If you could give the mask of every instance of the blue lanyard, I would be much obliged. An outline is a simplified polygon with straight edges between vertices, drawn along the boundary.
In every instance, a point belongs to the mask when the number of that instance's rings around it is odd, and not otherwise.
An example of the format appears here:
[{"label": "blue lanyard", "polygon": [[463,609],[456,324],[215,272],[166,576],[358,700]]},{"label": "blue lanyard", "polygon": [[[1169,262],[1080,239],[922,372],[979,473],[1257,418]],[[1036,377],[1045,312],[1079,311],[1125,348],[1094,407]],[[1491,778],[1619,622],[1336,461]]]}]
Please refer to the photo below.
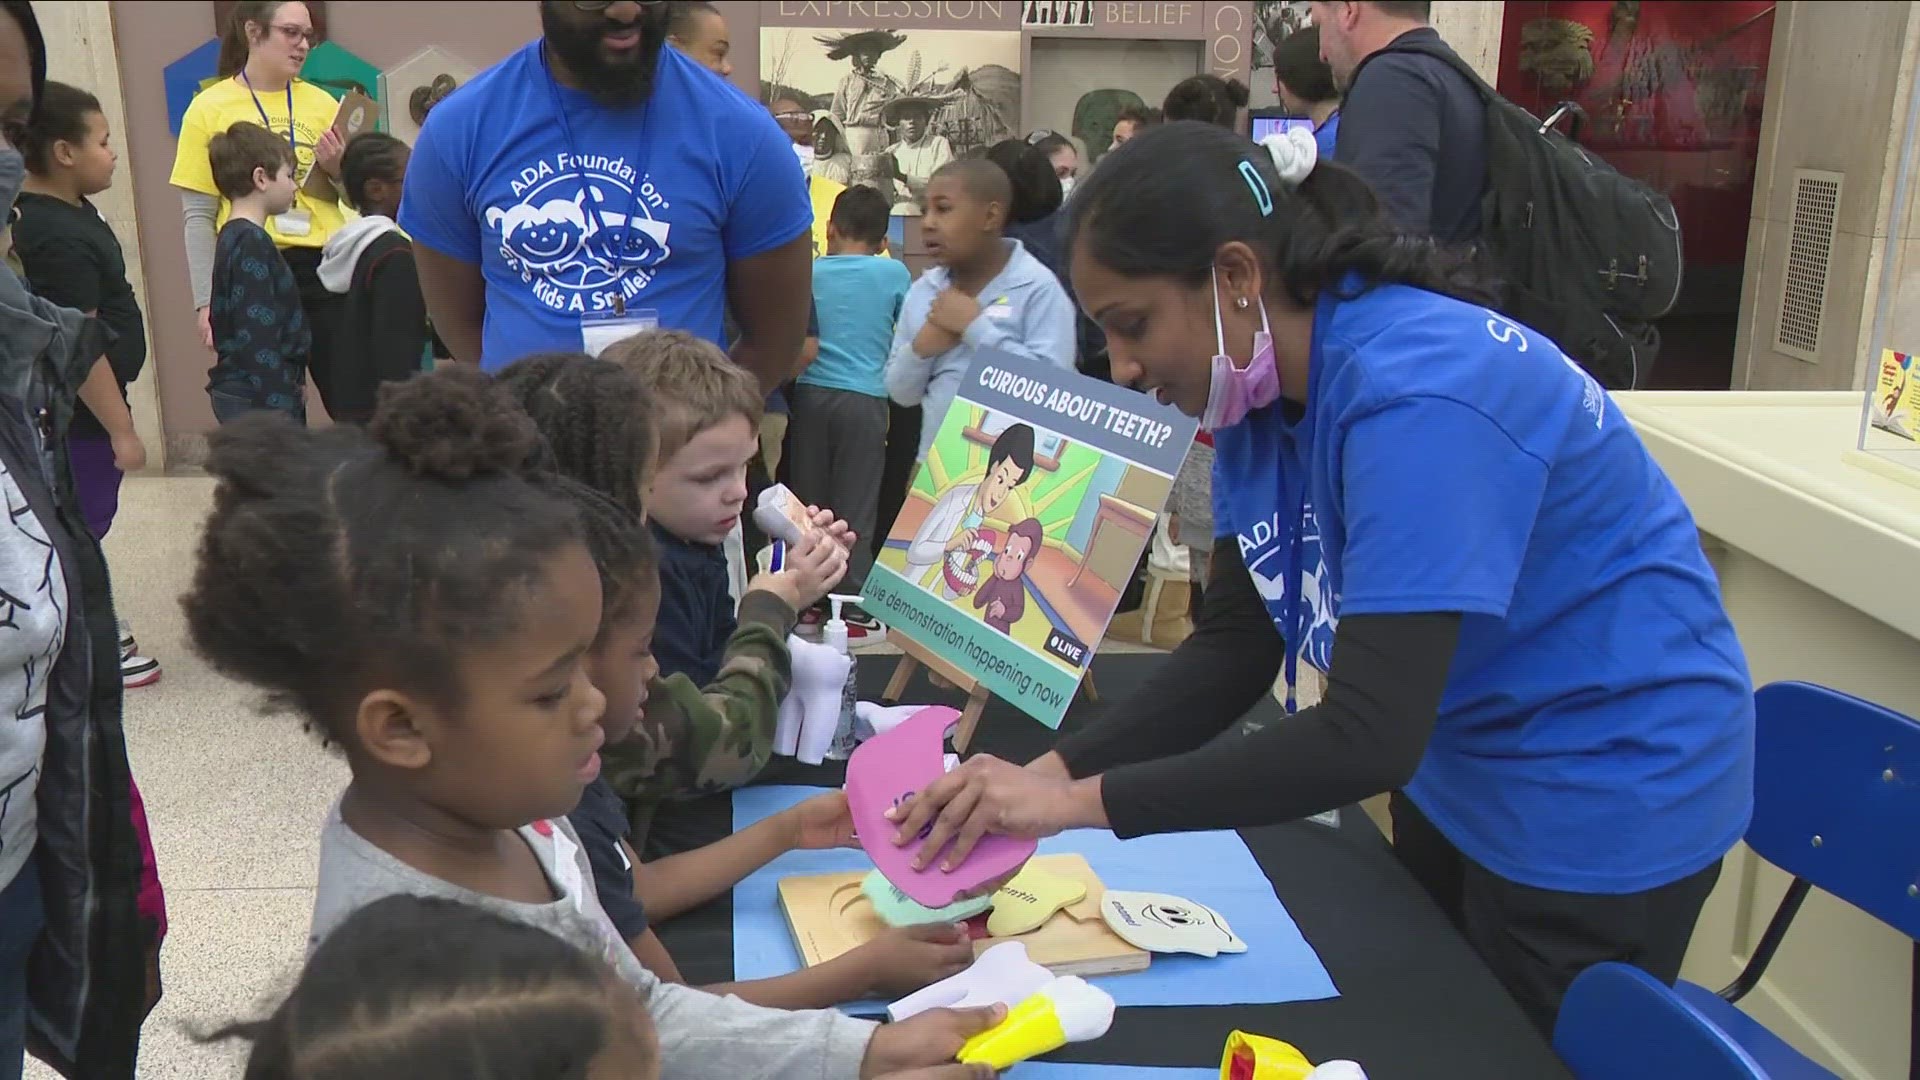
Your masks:
[{"label": "blue lanyard", "polygon": [[[1296,695],[1298,658],[1301,651],[1307,647],[1306,635],[1310,627],[1303,627],[1301,615],[1305,585],[1303,559],[1310,474],[1310,454],[1290,433],[1288,439],[1295,442],[1301,467],[1297,483],[1299,490],[1292,517],[1293,531],[1287,569],[1286,608],[1283,616],[1290,638],[1285,642],[1284,677],[1286,691],[1284,705],[1285,713],[1290,716],[1298,711]],[[1330,294],[1322,297],[1317,305],[1311,337],[1306,408],[1310,411],[1317,396],[1317,382],[1322,367],[1321,328],[1330,317],[1333,299]],[[1310,413],[1301,423],[1310,423]]]},{"label": "blue lanyard", "polygon": [[[294,104],[290,80],[286,88],[288,135],[290,148],[296,156],[296,172],[297,170],[297,143],[294,128]],[[239,73],[240,78],[247,87],[265,128],[271,132],[271,122],[265,109],[244,70]]]},{"label": "blue lanyard", "polygon": [[[546,74],[548,87],[554,110],[559,118],[582,200],[591,200],[600,243],[596,253],[611,267],[616,269],[617,279],[623,279],[630,268],[624,262],[617,242],[608,239],[599,191],[590,184],[580,163],[581,159],[576,141],[557,81],[553,78],[542,43],[543,70]],[[653,100],[650,95],[643,109],[639,132],[640,153],[636,154],[634,174],[627,211],[620,236],[629,238],[634,230],[632,222],[641,204],[641,191],[647,176],[643,156]],[[614,297],[616,314],[624,314],[624,300],[617,289]],[[588,237],[587,243],[592,244],[594,238]]]}]

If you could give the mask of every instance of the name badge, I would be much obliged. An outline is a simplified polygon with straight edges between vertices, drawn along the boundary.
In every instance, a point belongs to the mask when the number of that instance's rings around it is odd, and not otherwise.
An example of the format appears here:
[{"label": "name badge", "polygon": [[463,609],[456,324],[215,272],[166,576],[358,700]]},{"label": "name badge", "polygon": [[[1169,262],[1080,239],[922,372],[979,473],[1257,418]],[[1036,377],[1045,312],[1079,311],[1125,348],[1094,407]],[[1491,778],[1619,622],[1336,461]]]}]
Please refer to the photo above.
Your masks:
[{"label": "name badge", "polygon": [[1009,304],[996,304],[985,309],[984,313],[988,318],[998,321],[1003,321],[1013,317],[1013,311]]},{"label": "name badge", "polygon": [[285,237],[304,237],[310,234],[312,230],[311,212],[297,207],[275,216],[270,219],[276,232]]},{"label": "name badge", "polygon": [[630,309],[623,312],[612,311],[584,313],[581,317],[581,328],[583,351],[596,358],[610,346],[631,337],[658,329],[659,325],[658,311],[652,309]]}]

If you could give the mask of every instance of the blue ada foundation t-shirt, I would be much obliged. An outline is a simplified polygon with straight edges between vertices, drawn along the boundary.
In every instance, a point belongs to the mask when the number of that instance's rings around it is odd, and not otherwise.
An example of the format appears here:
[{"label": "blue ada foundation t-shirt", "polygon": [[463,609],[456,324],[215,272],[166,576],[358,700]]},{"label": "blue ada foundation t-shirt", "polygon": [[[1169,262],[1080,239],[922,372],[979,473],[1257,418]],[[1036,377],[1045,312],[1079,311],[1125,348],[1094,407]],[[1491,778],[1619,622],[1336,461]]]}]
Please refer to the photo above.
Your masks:
[{"label": "blue ada foundation t-shirt", "polygon": [[1216,434],[1215,499],[1219,535],[1233,535],[1283,638],[1324,667],[1340,615],[1462,612],[1460,640],[1431,742],[1407,793],[1466,856],[1503,878],[1541,889],[1619,895],[1668,884],[1712,864],[1744,834],[1752,808],[1753,716],[1751,678],[1688,509],[1609,396],[1547,339],[1483,308],[1413,288],[1383,285],[1349,300],[1323,299],[1316,314],[1306,409],[1277,403]]},{"label": "blue ada foundation t-shirt", "polygon": [[434,109],[418,138],[407,172],[400,221],[415,241],[449,257],[481,266],[487,289],[482,365],[492,371],[532,352],[581,349],[583,315],[612,311],[619,296],[627,311],[654,309],[662,327],[682,329],[721,343],[727,264],[785,245],[810,230],[812,215],[807,186],[790,141],[763,107],[671,47],[661,48],[655,85],[648,102],[615,108],[553,82],[536,41],[486,71]]}]

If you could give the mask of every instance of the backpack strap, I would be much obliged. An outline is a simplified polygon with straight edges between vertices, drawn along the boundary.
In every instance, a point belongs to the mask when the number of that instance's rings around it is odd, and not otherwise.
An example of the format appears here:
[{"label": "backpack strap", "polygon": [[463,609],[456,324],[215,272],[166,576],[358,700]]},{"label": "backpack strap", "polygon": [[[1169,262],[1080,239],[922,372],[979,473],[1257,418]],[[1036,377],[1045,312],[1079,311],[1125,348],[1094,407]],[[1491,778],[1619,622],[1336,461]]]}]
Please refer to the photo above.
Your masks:
[{"label": "backpack strap", "polygon": [[1386,47],[1371,54],[1356,67],[1349,85],[1356,83],[1365,66],[1377,57],[1388,54],[1420,55],[1437,59],[1459,74],[1478,91],[1484,102],[1489,103],[1499,98],[1498,92],[1482,78],[1479,73],[1442,40],[1421,38],[1408,41],[1406,34]]}]

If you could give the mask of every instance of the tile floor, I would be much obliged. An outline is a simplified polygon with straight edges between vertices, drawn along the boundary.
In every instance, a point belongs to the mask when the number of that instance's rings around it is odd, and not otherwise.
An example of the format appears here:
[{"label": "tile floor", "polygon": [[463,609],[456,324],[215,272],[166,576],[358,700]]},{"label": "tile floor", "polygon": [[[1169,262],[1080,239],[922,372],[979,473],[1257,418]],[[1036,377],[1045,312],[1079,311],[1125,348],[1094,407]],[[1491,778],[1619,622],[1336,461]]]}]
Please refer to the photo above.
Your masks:
[{"label": "tile floor", "polygon": [[[163,954],[164,997],[144,1028],[140,1080],[237,1076],[238,1048],[201,1046],[194,1033],[266,1010],[293,981],[301,958],[313,899],[319,823],[348,776],[343,761],[321,747],[293,716],[265,714],[255,696],[212,670],[188,650],[178,598],[188,585],[201,521],[208,508],[213,484],[202,476],[130,480],[107,548],[123,617],[131,622],[144,651],[162,661],[163,680],[126,696],[127,751],[144,796],[172,923]],[[33,1080],[56,1080],[53,1072],[30,1061],[25,1075]]]}]

